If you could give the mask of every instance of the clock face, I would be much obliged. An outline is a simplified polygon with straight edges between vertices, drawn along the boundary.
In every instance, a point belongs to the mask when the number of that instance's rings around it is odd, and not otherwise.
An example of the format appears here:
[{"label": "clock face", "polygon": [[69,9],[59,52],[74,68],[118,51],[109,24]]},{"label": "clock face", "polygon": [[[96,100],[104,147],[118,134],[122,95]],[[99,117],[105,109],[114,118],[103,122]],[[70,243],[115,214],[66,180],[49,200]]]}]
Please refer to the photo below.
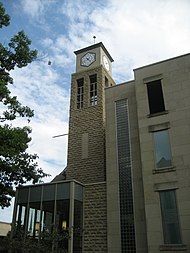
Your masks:
[{"label": "clock face", "polygon": [[109,62],[106,56],[103,56],[103,63],[107,71],[109,71],[109,66],[110,68],[109,63]]},{"label": "clock face", "polygon": [[87,67],[91,65],[92,63],[96,61],[96,54],[95,53],[91,53],[90,52],[86,53],[81,59],[81,63],[80,61],[81,66],[86,66]]}]

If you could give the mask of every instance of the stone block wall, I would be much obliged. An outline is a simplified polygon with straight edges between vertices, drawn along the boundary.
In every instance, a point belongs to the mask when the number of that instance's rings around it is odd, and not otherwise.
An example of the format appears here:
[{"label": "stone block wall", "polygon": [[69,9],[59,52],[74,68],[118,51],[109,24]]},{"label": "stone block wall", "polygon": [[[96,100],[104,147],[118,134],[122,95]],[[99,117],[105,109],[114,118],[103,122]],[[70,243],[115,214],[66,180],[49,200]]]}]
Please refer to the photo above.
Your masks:
[{"label": "stone block wall", "polygon": [[[100,182],[105,181],[106,175],[105,142],[105,98],[104,92],[105,80],[106,72],[102,66],[83,72],[77,73],[72,75],[71,91],[70,112],[69,130],[68,151],[67,179],[74,179],[79,181],[83,183],[89,183]],[[90,81],[89,76],[97,73],[97,105],[93,106],[90,105]],[[77,79],[81,79],[79,78],[84,78],[84,91],[83,108],[77,110],[76,100],[77,102]],[[85,156],[82,154],[83,150],[82,145],[82,138],[85,134],[86,146],[84,149],[86,152]],[[114,83],[110,76],[107,73],[107,77],[110,83],[114,84]]]},{"label": "stone block wall", "polygon": [[106,191],[106,183],[99,183],[95,184],[85,185],[84,198],[84,246],[83,244],[84,253],[107,253],[107,224]]}]

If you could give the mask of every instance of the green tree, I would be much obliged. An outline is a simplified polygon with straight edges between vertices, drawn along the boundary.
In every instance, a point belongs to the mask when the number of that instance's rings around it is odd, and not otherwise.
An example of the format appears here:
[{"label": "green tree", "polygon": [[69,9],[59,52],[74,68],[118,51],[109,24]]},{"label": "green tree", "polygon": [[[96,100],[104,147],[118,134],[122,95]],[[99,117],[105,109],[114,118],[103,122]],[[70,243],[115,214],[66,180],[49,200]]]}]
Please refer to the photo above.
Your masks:
[{"label": "green tree", "polygon": [[[33,183],[37,183],[42,178],[47,175],[38,166],[36,161],[37,155],[35,154],[28,154],[26,150],[31,139],[29,135],[31,131],[30,127],[15,127],[10,123],[18,117],[26,117],[28,120],[34,116],[34,112],[28,107],[23,105],[18,101],[16,96],[12,96],[9,87],[14,82],[10,75],[10,71],[14,70],[14,67],[21,68],[26,66],[37,58],[37,51],[30,49],[31,42],[24,32],[20,31],[18,34],[14,36],[6,46],[0,43],[0,121],[1,122],[0,129],[0,206],[3,208],[9,206],[11,200],[15,193],[15,187],[30,181]],[[0,4],[0,29],[4,26],[8,26],[10,22],[10,16],[6,12],[1,2]]]},{"label": "green tree", "polygon": [[12,237],[10,231],[5,238],[0,238],[0,244],[3,248],[3,249],[13,253],[37,253],[35,252],[42,253],[53,253],[51,252],[60,253],[65,253],[69,252],[65,249],[65,246],[68,242],[69,238],[69,234],[68,230],[63,231],[58,233],[55,229],[52,233],[45,232],[41,232],[40,234],[40,238],[26,237],[23,230],[17,227],[15,232],[14,230],[14,234]]}]

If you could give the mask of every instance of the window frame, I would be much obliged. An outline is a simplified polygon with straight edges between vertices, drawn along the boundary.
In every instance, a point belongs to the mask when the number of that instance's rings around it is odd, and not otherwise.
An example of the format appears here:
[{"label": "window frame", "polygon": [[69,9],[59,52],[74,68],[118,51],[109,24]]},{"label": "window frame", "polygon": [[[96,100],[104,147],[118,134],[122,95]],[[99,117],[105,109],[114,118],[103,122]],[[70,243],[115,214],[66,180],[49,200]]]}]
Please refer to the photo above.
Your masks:
[{"label": "window frame", "polygon": [[[153,131],[152,132],[152,136],[154,151],[154,157],[155,171],[160,171],[169,169],[173,168],[172,155],[171,145],[169,132],[169,128],[164,128],[162,129],[156,129]],[[167,134],[167,156],[168,154],[170,158],[171,159],[167,161],[171,161],[169,162],[171,163],[165,166],[158,166],[157,164],[159,163],[158,158],[158,143],[155,137],[155,136],[157,133],[161,133],[166,132]],[[161,147],[166,147],[165,142],[164,144],[163,142]],[[163,159],[165,157],[164,155]]]},{"label": "window frame", "polygon": [[84,104],[84,78],[80,78],[76,80],[77,84],[77,88],[75,89],[77,89],[76,96],[76,108],[78,109],[82,109]]},{"label": "window frame", "polygon": [[[164,245],[181,245],[182,243],[182,237],[180,224],[180,220],[177,202],[176,189],[165,189],[167,190],[163,190],[159,191],[160,208],[162,223],[162,229],[163,239]],[[173,201],[174,208],[169,209],[164,209],[164,195],[162,195],[167,193],[170,193],[170,195],[173,194],[173,200],[172,199],[171,197],[170,202],[171,200],[170,205],[172,201]],[[176,236],[178,236],[177,241],[174,242],[172,238],[171,231],[169,231],[168,224],[175,224]],[[171,220],[172,218],[168,218],[170,214],[170,217],[172,212],[172,217],[176,216],[176,221],[172,223]],[[166,198],[165,201],[165,206],[169,204],[169,200],[166,205]],[[168,194],[167,198],[169,196]],[[177,228],[176,226],[177,224]]]},{"label": "window frame", "polygon": [[[156,116],[158,115],[167,113],[168,111],[166,110],[165,101],[163,89],[163,83],[162,78],[158,78],[156,79],[150,80],[148,81],[147,79],[146,84],[147,92],[149,111],[149,116]],[[158,109],[158,105],[161,101],[161,104]],[[158,92],[159,94],[159,100],[158,97]],[[153,86],[154,88],[154,89],[152,88]],[[159,85],[159,89],[158,87]],[[156,104],[155,102],[156,100]]]},{"label": "window frame", "polygon": [[109,81],[106,75],[105,77],[105,81],[104,79],[105,85],[104,84],[105,88],[108,88],[109,86]]},{"label": "window frame", "polygon": [[[89,96],[90,96],[89,100],[90,106],[96,106],[97,104],[97,74],[91,74],[93,75],[89,75],[90,84],[89,87]],[[94,78],[95,78],[95,81],[91,80]]]}]

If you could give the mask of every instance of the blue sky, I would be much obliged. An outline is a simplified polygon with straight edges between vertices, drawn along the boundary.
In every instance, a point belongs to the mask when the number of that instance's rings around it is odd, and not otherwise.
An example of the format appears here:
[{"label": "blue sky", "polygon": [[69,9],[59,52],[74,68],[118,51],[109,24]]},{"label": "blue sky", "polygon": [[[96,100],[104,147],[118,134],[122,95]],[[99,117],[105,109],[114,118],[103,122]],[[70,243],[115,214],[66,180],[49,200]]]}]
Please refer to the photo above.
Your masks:
[{"label": "blue sky", "polygon": [[[97,43],[102,41],[114,60],[113,67],[113,77],[118,84],[133,79],[133,69],[148,64],[190,52],[190,31],[189,27],[190,21],[190,0],[110,0],[104,1],[93,0],[2,0],[7,12],[11,17],[11,25],[0,30],[0,41],[6,45],[12,35],[21,30],[25,32],[32,41],[32,47],[37,49],[39,53],[39,60],[22,69],[16,69],[11,73],[15,83],[11,88],[12,93],[18,96],[19,101],[35,110],[35,115],[30,124],[33,130],[31,135],[32,139],[28,152],[39,154],[39,165],[48,173],[53,176],[44,180],[49,182],[54,176],[62,171],[66,165],[67,151],[67,136],[53,139],[52,136],[68,132],[70,81],[70,76],[75,70],[75,56],[74,51],[90,45],[94,43],[93,36],[95,34]],[[12,208],[0,212],[0,220],[11,222]],[[18,120],[14,125],[27,125],[26,120]],[[48,65],[49,59],[52,64]]]}]

